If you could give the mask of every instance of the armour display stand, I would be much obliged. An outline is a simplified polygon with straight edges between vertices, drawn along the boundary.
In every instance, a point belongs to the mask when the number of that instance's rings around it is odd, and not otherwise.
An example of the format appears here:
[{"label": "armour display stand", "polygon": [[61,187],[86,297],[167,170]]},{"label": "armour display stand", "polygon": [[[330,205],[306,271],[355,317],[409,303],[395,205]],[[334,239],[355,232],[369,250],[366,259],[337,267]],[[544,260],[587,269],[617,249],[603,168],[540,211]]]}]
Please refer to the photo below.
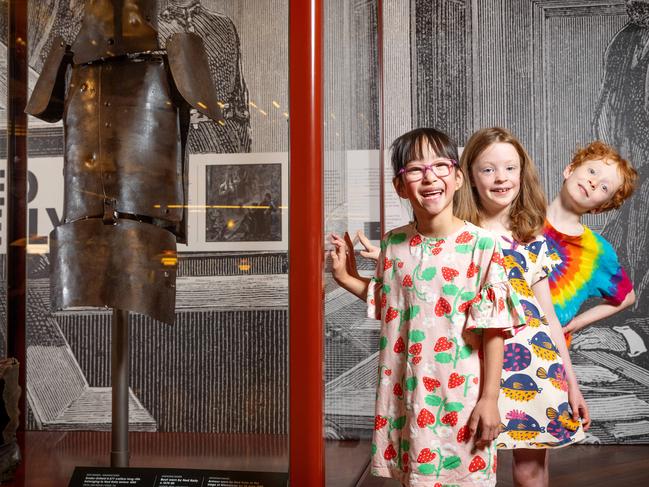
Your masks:
[{"label": "armour display stand", "polygon": [[129,311],[114,308],[112,319],[111,362],[112,412],[111,467],[120,468],[129,467],[128,435],[129,415],[129,332],[128,324]]}]

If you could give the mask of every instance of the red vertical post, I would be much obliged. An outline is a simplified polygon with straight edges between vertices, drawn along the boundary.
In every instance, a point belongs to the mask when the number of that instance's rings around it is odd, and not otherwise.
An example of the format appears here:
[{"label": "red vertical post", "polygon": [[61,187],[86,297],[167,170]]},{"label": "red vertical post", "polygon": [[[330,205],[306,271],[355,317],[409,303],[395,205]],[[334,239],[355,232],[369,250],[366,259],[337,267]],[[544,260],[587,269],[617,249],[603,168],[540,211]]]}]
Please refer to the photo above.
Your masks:
[{"label": "red vertical post", "polygon": [[323,370],[324,357],[323,342],[323,260],[324,256],[323,211],[323,140],[322,11],[322,0],[290,0],[289,9],[290,167],[289,281],[290,367],[289,474],[291,487],[323,487],[325,482],[324,467],[323,416],[324,393]]},{"label": "red vertical post", "polygon": [[377,10],[377,84],[379,107],[379,185],[380,232],[381,238],[385,233],[385,142],[384,119],[384,68],[383,55],[384,51],[383,46],[383,0],[377,0],[376,6]]},{"label": "red vertical post", "polygon": [[[19,383],[25,392],[26,348],[26,255],[27,175],[27,116],[24,112],[27,101],[27,0],[10,0],[8,12],[7,119],[7,230],[6,234],[7,248],[7,315],[7,355],[16,359],[20,362]],[[26,415],[24,397],[20,402],[21,423],[19,429],[24,429]]]}]

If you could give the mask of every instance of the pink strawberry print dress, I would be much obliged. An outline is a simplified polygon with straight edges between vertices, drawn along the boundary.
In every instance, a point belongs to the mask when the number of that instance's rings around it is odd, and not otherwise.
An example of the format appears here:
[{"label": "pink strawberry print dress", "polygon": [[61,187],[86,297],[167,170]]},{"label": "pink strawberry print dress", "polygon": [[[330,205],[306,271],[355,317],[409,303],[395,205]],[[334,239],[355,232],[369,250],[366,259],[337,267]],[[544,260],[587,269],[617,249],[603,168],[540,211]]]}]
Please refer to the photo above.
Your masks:
[{"label": "pink strawberry print dress", "polygon": [[581,422],[572,420],[572,415],[568,400],[568,386],[562,360],[552,338],[548,322],[530,288],[539,281],[547,277],[557,257],[551,256],[544,238],[540,237],[525,246],[505,236],[500,236],[504,259],[504,264],[511,284],[520,296],[526,319],[526,325],[516,328],[514,336],[506,340],[505,345],[503,369],[499,399],[499,408],[503,429],[497,440],[497,447],[505,449],[524,448],[554,448],[566,446],[583,440],[585,435]]},{"label": "pink strawberry print dress", "polygon": [[507,280],[497,236],[466,222],[458,231],[444,238],[428,238],[418,233],[412,224],[388,232],[381,243],[381,254],[375,277],[371,281],[368,292],[368,315],[382,320],[379,359],[379,373],[372,452],[372,470],[375,475],[395,478],[407,486],[493,486],[496,482],[496,442],[486,449],[471,453],[474,446],[466,425],[479,397],[481,370],[481,328],[501,328],[506,336],[510,336],[512,328],[525,323],[524,313],[518,297]]}]

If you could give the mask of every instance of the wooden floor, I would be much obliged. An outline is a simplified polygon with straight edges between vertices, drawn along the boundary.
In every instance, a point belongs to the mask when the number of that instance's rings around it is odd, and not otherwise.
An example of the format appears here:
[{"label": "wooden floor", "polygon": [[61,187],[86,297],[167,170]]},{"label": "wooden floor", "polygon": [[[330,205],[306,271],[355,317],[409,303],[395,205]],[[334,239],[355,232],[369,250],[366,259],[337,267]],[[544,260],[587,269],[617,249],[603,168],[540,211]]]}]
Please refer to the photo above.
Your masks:
[{"label": "wooden floor", "polygon": [[[649,446],[626,446],[622,445],[608,446],[583,446],[575,445],[550,452],[550,487],[609,487],[613,486],[628,487],[640,487],[649,486]],[[511,466],[511,451],[500,451],[498,459],[498,487],[512,487]],[[366,474],[362,479],[358,487],[400,487],[399,483],[391,480],[374,477]]]},{"label": "wooden floor", "polygon": [[[131,454],[130,466],[151,467],[191,468],[210,470],[242,470],[276,472],[288,472],[288,437],[275,435],[233,435],[198,433],[131,433],[129,437]],[[15,481],[1,484],[4,487],[66,487],[76,466],[109,466],[110,433],[88,432],[27,432],[19,438],[24,459],[17,472]],[[649,486],[649,446],[574,446],[551,452],[551,487]],[[326,441],[326,487],[399,487],[397,482],[368,475],[366,470],[369,452],[369,441]],[[498,487],[511,487],[511,452],[499,452]]]}]

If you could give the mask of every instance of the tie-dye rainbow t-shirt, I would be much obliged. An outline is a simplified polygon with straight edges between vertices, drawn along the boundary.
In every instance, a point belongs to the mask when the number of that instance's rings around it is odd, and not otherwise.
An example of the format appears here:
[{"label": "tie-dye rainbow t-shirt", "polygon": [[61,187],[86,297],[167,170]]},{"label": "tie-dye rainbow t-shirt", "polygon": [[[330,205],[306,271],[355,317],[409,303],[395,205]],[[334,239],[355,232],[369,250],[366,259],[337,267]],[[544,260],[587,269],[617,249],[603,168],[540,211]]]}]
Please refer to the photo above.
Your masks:
[{"label": "tie-dye rainbow t-shirt", "polygon": [[556,262],[549,275],[549,281],[552,298],[557,316],[563,327],[576,315],[584,302],[591,297],[602,297],[614,305],[620,304],[632,289],[632,283],[619,263],[616,253],[610,243],[584,225],[584,232],[578,236],[562,234],[546,221],[542,231],[551,252],[556,254],[552,257]]}]

